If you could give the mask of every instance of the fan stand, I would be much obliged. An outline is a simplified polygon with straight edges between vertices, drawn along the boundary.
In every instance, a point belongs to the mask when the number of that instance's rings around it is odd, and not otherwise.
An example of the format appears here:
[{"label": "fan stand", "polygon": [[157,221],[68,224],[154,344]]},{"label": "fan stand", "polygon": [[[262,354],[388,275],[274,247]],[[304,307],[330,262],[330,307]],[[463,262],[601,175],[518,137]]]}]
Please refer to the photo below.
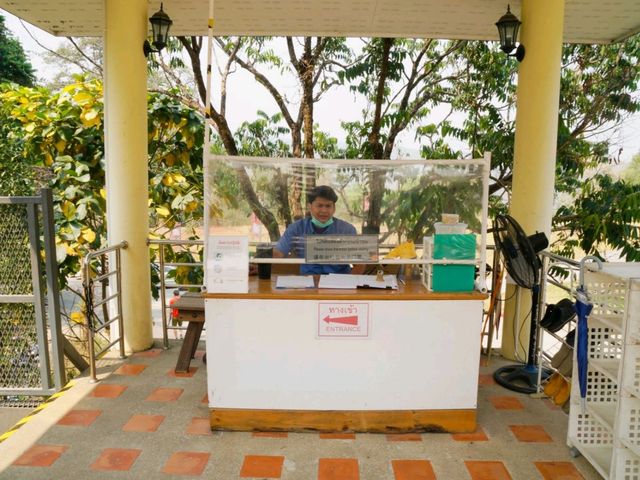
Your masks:
[{"label": "fan stand", "polygon": [[550,370],[544,368],[540,369],[535,362],[535,356],[537,344],[537,318],[539,291],[539,285],[534,285],[532,289],[532,300],[530,330],[527,364],[507,365],[496,370],[493,375],[495,381],[500,385],[510,390],[525,394],[536,393],[538,390],[538,376],[540,371],[541,381],[544,381],[551,374]]}]

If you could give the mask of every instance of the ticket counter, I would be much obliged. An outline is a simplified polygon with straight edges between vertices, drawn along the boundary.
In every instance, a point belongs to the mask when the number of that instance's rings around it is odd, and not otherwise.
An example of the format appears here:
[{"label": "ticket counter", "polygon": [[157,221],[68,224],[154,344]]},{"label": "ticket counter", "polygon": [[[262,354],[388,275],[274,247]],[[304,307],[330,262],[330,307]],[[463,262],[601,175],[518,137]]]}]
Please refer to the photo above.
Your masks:
[{"label": "ticket counter", "polygon": [[249,293],[218,293],[205,295],[209,403],[211,427],[215,430],[273,430],[342,432],[418,432],[422,431],[473,432],[476,427],[477,390],[483,301],[487,295],[476,292],[455,294],[428,292],[420,280],[408,281],[396,290],[363,289],[351,290],[316,289],[275,289],[275,279],[261,280],[253,277],[249,282]]}]

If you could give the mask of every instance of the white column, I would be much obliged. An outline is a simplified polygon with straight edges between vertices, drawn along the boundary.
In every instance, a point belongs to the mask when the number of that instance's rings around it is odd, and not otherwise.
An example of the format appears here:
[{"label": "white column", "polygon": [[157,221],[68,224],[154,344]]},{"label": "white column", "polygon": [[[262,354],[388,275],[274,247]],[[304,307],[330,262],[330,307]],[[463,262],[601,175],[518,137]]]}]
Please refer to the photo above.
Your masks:
[{"label": "white column", "polygon": [[[564,7],[564,0],[522,0],[520,41],[526,48],[525,58],[519,66],[512,194],[510,212],[529,236],[537,231],[544,232],[550,238],[553,210],[558,119]],[[526,318],[531,306],[529,291],[522,292],[519,319],[515,319],[515,299],[512,286],[507,292],[507,298],[512,297],[505,306],[502,354],[509,358],[515,358],[515,349],[518,348],[520,358],[526,358],[529,333],[529,322]],[[514,337],[514,327],[517,331]]]},{"label": "white column", "polygon": [[147,243],[149,229],[148,198],[147,132],[147,83],[146,59],[143,53],[143,43],[147,35],[148,0],[105,0],[104,67],[106,183],[107,197],[107,224],[109,245],[126,240],[130,246],[122,252],[122,300],[125,342],[127,351],[140,351],[152,346],[152,331],[149,253]]}]

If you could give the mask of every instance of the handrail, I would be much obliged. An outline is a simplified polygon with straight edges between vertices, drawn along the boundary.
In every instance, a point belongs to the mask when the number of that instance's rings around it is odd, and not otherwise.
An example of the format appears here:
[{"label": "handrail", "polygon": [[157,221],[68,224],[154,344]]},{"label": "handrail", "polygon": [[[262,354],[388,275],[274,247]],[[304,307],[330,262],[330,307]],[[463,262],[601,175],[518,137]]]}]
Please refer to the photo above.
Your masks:
[{"label": "handrail", "polygon": [[[96,360],[117,343],[119,344],[120,358],[125,358],[124,343],[124,329],[122,311],[122,299],[121,294],[122,290],[121,273],[121,250],[128,248],[128,242],[123,241],[115,245],[87,253],[82,261],[83,283],[87,313],[87,320],[86,324],[90,371],[90,382],[97,382],[96,365]],[[96,352],[95,338],[96,334],[116,321],[118,322],[118,338],[114,339],[107,345],[102,347]],[[116,287],[108,297],[96,302],[94,296],[94,284],[97,283],[109,285],[109,279],[115,272],[116,278]],[[103,321],[93,322],[100,319],[95,312],[96,308],[116,299],[117,313],[114,317],[110,317],[107,309],[107,317]],[[99,275],[92,278],[91,273],[91,260],[102,256],[103,271]],[[110,271],[106,257],[110,253],[115,253],[115,268]]]},{"label": "handrail", "polygon": [[188,262],[165,262],[165,254],[163,246],[169,246],[172,248],[176,246],[188,247],[195,246],[204,246],[204,240],[152,239],[147,240],[148,245],[159,245],[158,254],[158,261],[160,284],[159,288],[160,292],[162,323],[163,346],[164,350],[169,348],[168,330],[184,330],[184,327],[170,326],[167,311],[171,311],[171,306],[168,302],[166,294],[166,290],[170,288],[197,288],[202,289],[203,285],[179,284],[176,283],[169,285],[165,282],[164,270],[166,266],[185,267],[204,267],[204,261],[190,263]]}]

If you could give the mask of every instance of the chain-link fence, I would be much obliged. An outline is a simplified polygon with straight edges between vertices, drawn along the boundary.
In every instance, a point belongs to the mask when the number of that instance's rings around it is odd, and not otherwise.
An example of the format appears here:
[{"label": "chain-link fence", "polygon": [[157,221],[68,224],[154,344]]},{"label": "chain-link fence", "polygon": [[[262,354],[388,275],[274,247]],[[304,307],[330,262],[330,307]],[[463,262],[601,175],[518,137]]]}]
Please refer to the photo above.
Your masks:
[{"label": "chain-link fence", "polygon": [[57,281],[56,277],[51,194],[49,190],[43,190],[41,197],[0,197],[0,403],[30,403],[29,397],[50,395],[63,386],[65,377],[63,365]]}]

